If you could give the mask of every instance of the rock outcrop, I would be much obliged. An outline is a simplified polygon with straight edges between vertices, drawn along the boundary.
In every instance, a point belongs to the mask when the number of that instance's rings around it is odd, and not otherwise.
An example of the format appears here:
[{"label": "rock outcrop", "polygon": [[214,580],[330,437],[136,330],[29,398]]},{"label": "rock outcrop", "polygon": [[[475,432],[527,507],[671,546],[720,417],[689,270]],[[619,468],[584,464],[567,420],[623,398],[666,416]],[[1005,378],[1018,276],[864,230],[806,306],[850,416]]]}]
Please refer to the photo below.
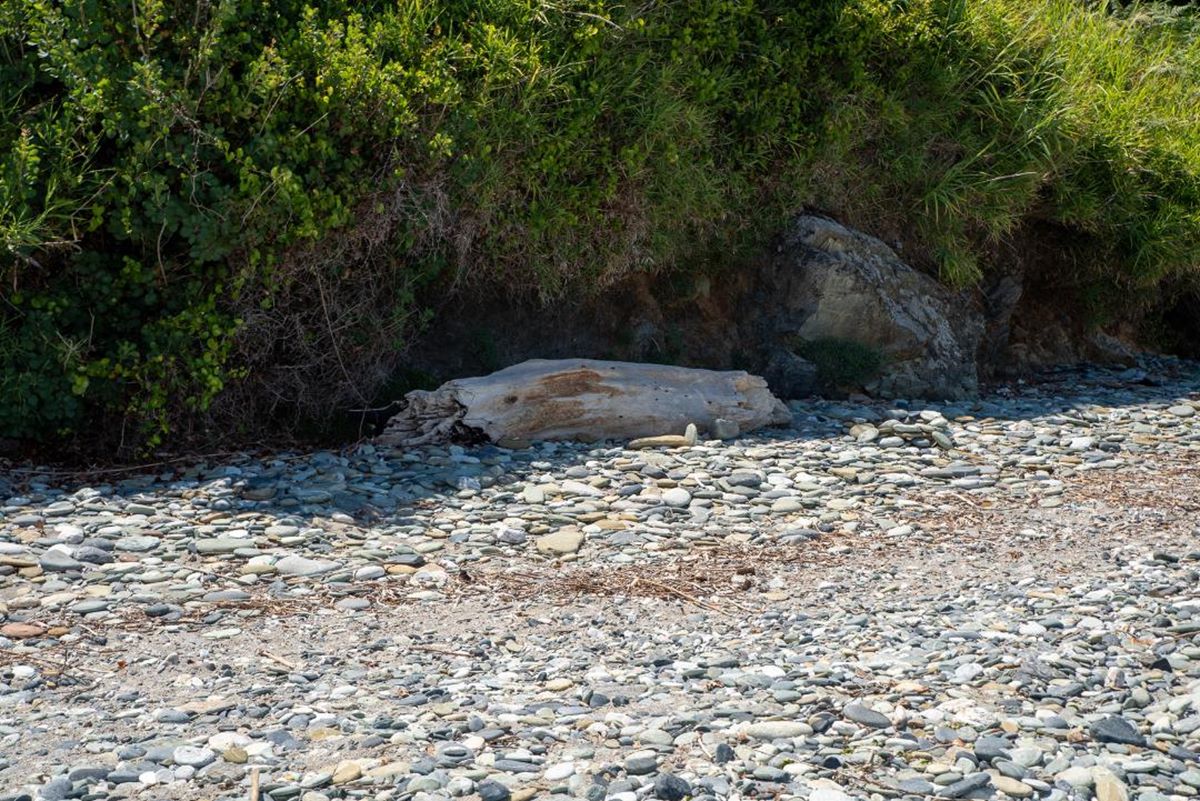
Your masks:
[{"label": "rock outcrop", "polygon": [[891,248],[877,239],[822,217],[807,215],[797,219],[783,241],[773,265],[761,277],[755,300],[765,324],[763,348],[777,361],[777,348],[797,341],[846,340],[876,349],[884,356],[881,372],[862,388],[881,397],[963,398],[977,394],[979,383],[976,358],[984,330],[984,319],[967,294],[956,292],[905,264]]}]

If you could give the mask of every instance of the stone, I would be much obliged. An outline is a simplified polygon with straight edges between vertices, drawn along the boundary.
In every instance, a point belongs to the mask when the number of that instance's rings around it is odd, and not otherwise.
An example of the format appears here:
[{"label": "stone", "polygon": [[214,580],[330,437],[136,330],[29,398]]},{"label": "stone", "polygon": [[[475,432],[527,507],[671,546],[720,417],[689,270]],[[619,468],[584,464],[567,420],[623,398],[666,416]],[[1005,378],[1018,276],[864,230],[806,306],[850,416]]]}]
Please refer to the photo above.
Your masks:
[{"label": "stone", "polygon": [[1144,746],[1146,743],[1145,739],[1129,721],[1116,715],[1096,720],[1090,727],[1090,732],[1093,738],[1100,742],[1117,743],[1129,745]]},{"label": "stone", "polygon": [[215,761],[217,755],[211,749],[191,746],[181,746],[173,750],[173,759],[176,764],[199,768],[210,764]]},{"label": "stone", "polygon": [[227,762],[234,764],[243,764],[247,762],[249,757],[248,752],[245,748],[238,746],[231,746],[222,751],[222,758]]},{"label": "stone", "polygon": [[17,640],[33,638],[43,636],[46,632],[45,627],[35,624],[14,622],[0,626],[0,636],[2,636]]},{"label": "stone", "polygon": [[645,775],[654,772],[658,766],[658,758],[650,752],[645,754],[636,754],[625,760],[624,767],[626,772],[630,775]]},{"label": "stone", "polygon": [[241,548],[253,547],[254,543],[251,539],[228,538],[213,538],[211,539],[203,539],[195,541],[194,546],[197,552],[204,555],[218,555],[231,554]]},{"label": "stone", "polygon": [[579,551],[584,541],[584,536],[582,532],[571,529],[559,529],[561,530],[536,538],[535,543],[536,549],[541,553],[554,556],[561,556],[573,554]]},{"label": "stone", "polygon": [[864,388],[875,395],[887,397],[966,398],[978,393],[979,381],[975,358],[985,330],[983,318],[964,293],[957,292],[907,265],[884,242],[823,217],[808,214],[797,218],[787,231],[773,267],[764,273],[752,304],[762,310],[759,326],[774,333],[774,339],[852,341],[876,350],[883,356],[880,374],[869,378]]},{"label": "stone", "polygon": [[45,552],[38,560],[38,564],[41,569],[47,572],[65,572],[82,570],[83,564],[69,555],[60,551],[51,549]]},{"label": "stone", "polygon": [[696,443],[684,435],[658,435],[633,439],[625,446],[630,450],[641,450],[657,448],[686,448],[691,447]]},{"label": "stone", "polygon": [[993,774],[991,778],[992,786],[999,791],[1012,798],[1028,798],[1034,794],[1034,790],[1030,785],[1013,778],[998,774]]},{"label": "stone", "polygon": [[843,707],[843,714],[846,718],[862,725],[874,728],[887,728],[891,726],[891,721],[885,716],[860,704],[852,703]]},{"label": "stone", "polygon": [[687,490],[677,487],[666,490],[662,495],[663,500],[668,506],[677,507],[686,507],[691,501],[691,495]]},{"label": "stone", "polygon": [[692,793],[691,783],[671,773],[660,773],[656,778],[653,785],[653,792],[654,798],[664,801],[682,801]]},{"label": "stone", "polygon": [[114,544],[114,549],[121,552],[140,553],[144,553],[152,551],[158,548],[160,544],[159,538],[152,536],[128,536],[117,540]]},{"label": "stone", "polygon": [[1128,793],[1124,783],[1109,769],[1099,766],[1095,766],[1091,769],[1093,781],[1093,791],[1095,795],[1096,801],[1128,801]]},{"label": "stone", "polygon": [[304,577],[325,574],[338,569],[340,565],[336,562],[306,558],[295,554],[290,554],[278,560],[275,565],[277,572],[282,575]]},{"label": "stone", "polygon": [[1094,782],[1093,772],[1088,768],[1081,766],[1073,766],[1059,772],[1055,777],[1057,781],[1062,782],[1074,788],[1089,788],[1093,786]]},{"label": "stone", "polygon": [[363,773],[361,765],[356,761],[348,760],[338,764],[334,770],[330,781],[333,785],[338,786],[356,781],[362,777]]},{"label": "stone", "polygon": [[847,793],[844,788],[831,781],[825,780],[819,780],[812,783],[812,790],[809,795],[809,801],[852,801],[852,796]]},{"label": "stone", "polygon": [[38,793],[39,798],[43,801],[63,801],[72,790],[72,783],[68,777],[64,776],[59,776],[51,780],[41,787]]},{"label": "stone", "polygon": [[989,786],[992,777],[988,774],[980,772],[969,775],[960,780],[941,788],[938,792],[939,796],[953,799],[962,798],[976,790]]},{"label": "stone", "polygon": [[763,740],[788,739],[805,736],[812,733],[812,729],[808,724],[797,721],[763,721],[751,724],[745,728],[744,733],[751,738]]},{"label": "stone", "polygon": [[974,743],[974,751],[977,757],[981,760],[989,763],[1001,758],[1006,758],[1008,754],[1008,742],[1002,738],[994,737],[981,737]]},{"label": "stone", "polygon": [[219,602],[233,602],[250,600],[252,596],[247,592],[240,590],[217,590],[205,594],[202,598],[203,601],[212,603]]},{"label": "stone", "polygon": [[485,779],[476,786],[476,791],[480,797],[480,801],[510,801],[511,793],[507,787],[491,779]]}]

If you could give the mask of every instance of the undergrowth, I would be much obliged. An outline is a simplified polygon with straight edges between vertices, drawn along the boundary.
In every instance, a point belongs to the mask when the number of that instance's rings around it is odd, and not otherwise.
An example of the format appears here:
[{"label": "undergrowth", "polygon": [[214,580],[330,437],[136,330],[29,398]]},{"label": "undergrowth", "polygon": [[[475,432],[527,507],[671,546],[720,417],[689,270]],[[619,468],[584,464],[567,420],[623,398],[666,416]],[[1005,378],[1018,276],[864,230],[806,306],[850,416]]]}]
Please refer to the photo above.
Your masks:
[{"label": "undergrowth", "polygon": [[361,3],[290,0],[0,1],[0,232],[4,245],[0,316],[0,435],[54,441],[83,437],[136,453],[175,437],[243,436],[369,404],[403,364],[403,350],[427,320],[422,298],[466,288],[552,300],[567,292],[597,291],[635,272],[680,269],[753,248],[803,205],[820,207],[872,232],[903,232],[912,259],[963,286],[988,270],[987,253],[1032,218],[1088,236],[1096,255],[1073,281],[1114,286],[1130,300],[1164,285],[1187,286],[1200,262],[1200,44],[1194,12],[1169,6],[1113,6],[1069,0],[678,0],[638,5],[602,0],[399,0]]},{"label": "undergrowth", "polygon": [[812,363],[816,367],[818,386],[824,391],[835,392],[860,390],[878,376],[885,364],[885,356],[879,349],[851,340],[836,338],[821,338],[810,340],[798,340],[791,344],[796,354]]}]

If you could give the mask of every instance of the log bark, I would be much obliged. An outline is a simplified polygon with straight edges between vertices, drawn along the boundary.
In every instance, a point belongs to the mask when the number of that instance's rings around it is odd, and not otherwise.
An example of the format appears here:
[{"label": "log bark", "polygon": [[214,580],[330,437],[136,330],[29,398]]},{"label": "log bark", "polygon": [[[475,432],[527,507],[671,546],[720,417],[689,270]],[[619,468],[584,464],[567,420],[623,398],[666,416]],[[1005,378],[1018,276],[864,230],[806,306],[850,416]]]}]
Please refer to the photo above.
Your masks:
[{"label": "log bark", "polygon": [[453,380],[432,391],[416,391],[406,394],[404,409],[390,420],[378,441],[389,446],[413,446],[454,441],[549,440],[597,441],[683,433],[690,422],[709,435],[718,419],[734,422],[741,433],[765,426],[787,424],[791,418],[787,407],[770,392],[764,379],[741,371],[716,371],[649,364],[576,359],[527,361],[486,376]]}]

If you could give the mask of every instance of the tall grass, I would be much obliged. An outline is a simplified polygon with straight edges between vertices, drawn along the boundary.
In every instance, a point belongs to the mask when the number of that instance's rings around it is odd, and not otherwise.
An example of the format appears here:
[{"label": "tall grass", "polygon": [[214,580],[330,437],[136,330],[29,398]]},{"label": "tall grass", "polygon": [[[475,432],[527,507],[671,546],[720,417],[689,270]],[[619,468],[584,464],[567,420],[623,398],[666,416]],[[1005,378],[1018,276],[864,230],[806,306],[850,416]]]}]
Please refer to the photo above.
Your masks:
[{"label": "tall grass", "polygon": [[[986,243],[1004,239],[1030,218],[1049,220],[1090,236],[1102,255],[1087,278],[1142,287],[1200,269],[1200,41],[1192,16],[1131,8],[1118,15],[1100,12],[1074,0],[916,0],[901,5],[863,0],[848,7],[847,21],[861,33],[866,79],[844,97],[819,162],[833,160],[867,186],[848,185],[841,197],[812,188],[816,201],[850,208],[860,220],[892,218],[912,227],[947,281],[966,286],[981,277]],[[874,119],[873,125],[855,128],[835,124],[849,117]]]}]

